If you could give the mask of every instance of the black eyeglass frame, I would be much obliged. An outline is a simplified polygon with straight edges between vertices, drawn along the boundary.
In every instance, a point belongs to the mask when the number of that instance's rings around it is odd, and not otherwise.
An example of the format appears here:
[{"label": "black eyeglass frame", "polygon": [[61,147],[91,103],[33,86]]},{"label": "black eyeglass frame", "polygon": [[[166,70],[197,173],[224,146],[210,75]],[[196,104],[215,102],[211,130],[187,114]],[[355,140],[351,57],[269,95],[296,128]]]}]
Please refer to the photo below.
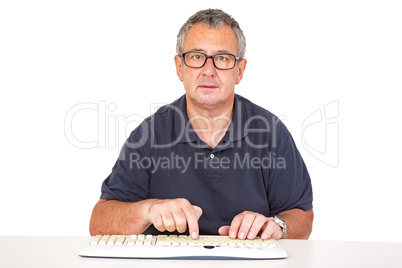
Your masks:
[{"label": "black eyeglass frame", "polygon": [[[200,68],[204,67],[204,66],[210,57],[215,67],[220,70],[229,70],[233,69],[236,65],[237,62],[241,60],[242,59],[230,53],[218,53],[214,55],[208,55],[204,53],[197,51],[187,51],[189,52],[182,53],[181,56],[185,65],[191,68]],[[215,64],[214,57],[220,55],[230,55],[234,57],[235,59],[235,61],[233,67],[229,68],[220,68]],[[197,67],[190,66],[186,63],[185,59],[185,55],[189,53],[196,53],[201,54],[205,56],[205,60],[201,67]]]}]

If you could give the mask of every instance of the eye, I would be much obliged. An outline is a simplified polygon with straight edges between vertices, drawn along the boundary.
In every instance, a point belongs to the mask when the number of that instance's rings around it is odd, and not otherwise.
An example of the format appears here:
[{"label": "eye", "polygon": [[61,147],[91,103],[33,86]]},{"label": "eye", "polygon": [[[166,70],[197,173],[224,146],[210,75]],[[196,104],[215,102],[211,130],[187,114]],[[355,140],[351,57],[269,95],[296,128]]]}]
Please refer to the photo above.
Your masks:
[{"label": "eye", "polygon": [[191,58],[194,60],[201,60],[203,58],[201,54],[194,54],[194,56],[193,54]]},{"label": "eye", "polygon": [[222,55],[221,54],[218,58],[218,60],[224,62],[228,60],[228,58]]}]

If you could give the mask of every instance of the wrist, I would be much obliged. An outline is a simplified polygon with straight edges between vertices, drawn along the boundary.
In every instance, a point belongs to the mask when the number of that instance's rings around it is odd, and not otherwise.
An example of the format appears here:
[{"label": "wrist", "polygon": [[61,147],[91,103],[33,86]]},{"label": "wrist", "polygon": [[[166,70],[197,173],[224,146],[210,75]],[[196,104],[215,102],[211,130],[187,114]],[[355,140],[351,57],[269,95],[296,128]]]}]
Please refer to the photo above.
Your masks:
[{"label": "wrist", "polygon": [[132,204],[131,209],[129,214],[130,218],[126,219],[131,222],[135,222],[137,226],[138,227],[145,230],[146,229],[152,224],[151,217],[151,213],[152,207],[155,202],[158,199],[147,199],[143,200],[137,201],[130,203]]},{"label": "wrist", "polygon": [[287,232],[287,228],[286,221],[279,217],[280,216],[274,215],[276,216],[271,217],[271,221],[272,219],[280,228],[282,232],[282,234],[280,238],[278,239],[282,239],[285,238]]}]

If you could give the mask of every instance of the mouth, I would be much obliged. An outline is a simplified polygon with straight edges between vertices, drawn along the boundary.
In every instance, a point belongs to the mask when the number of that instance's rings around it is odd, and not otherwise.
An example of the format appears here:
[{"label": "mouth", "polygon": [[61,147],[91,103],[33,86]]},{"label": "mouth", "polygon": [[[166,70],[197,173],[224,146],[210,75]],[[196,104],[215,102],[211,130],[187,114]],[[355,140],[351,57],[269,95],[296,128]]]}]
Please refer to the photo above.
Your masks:
[{"label": "mouth", "polygon": [[207,84],[203,84],[199,85],[200,88],[204,88],[211,89],[218,88],[218,86],[217,85]]}]

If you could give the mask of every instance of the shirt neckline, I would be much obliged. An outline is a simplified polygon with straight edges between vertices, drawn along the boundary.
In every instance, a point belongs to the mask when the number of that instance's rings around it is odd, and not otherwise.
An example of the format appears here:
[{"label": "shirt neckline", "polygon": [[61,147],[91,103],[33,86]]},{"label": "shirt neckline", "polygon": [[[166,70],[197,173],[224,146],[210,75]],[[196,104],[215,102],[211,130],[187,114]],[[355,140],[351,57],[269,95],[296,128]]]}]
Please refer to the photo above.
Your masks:
[{"label": "shirt neckline", "polygon": [[[200,140],[191,125],[186,111],[186,96],[185,94],[180,98],[178,99],[176,107],[179,110],[174,113],[174,125],[176,137],[175,139],[182,143],[186,143],[195,142],[199,143]],[[233,111],[233,115],[232,120],[224,136],[220,142],[217,147],[222,143],[228,143],[232,141],[236,141],[241,139],[245,137],[244,125],[247,119],[244,105],[239,95],[235,94],[234,101]]]}]

